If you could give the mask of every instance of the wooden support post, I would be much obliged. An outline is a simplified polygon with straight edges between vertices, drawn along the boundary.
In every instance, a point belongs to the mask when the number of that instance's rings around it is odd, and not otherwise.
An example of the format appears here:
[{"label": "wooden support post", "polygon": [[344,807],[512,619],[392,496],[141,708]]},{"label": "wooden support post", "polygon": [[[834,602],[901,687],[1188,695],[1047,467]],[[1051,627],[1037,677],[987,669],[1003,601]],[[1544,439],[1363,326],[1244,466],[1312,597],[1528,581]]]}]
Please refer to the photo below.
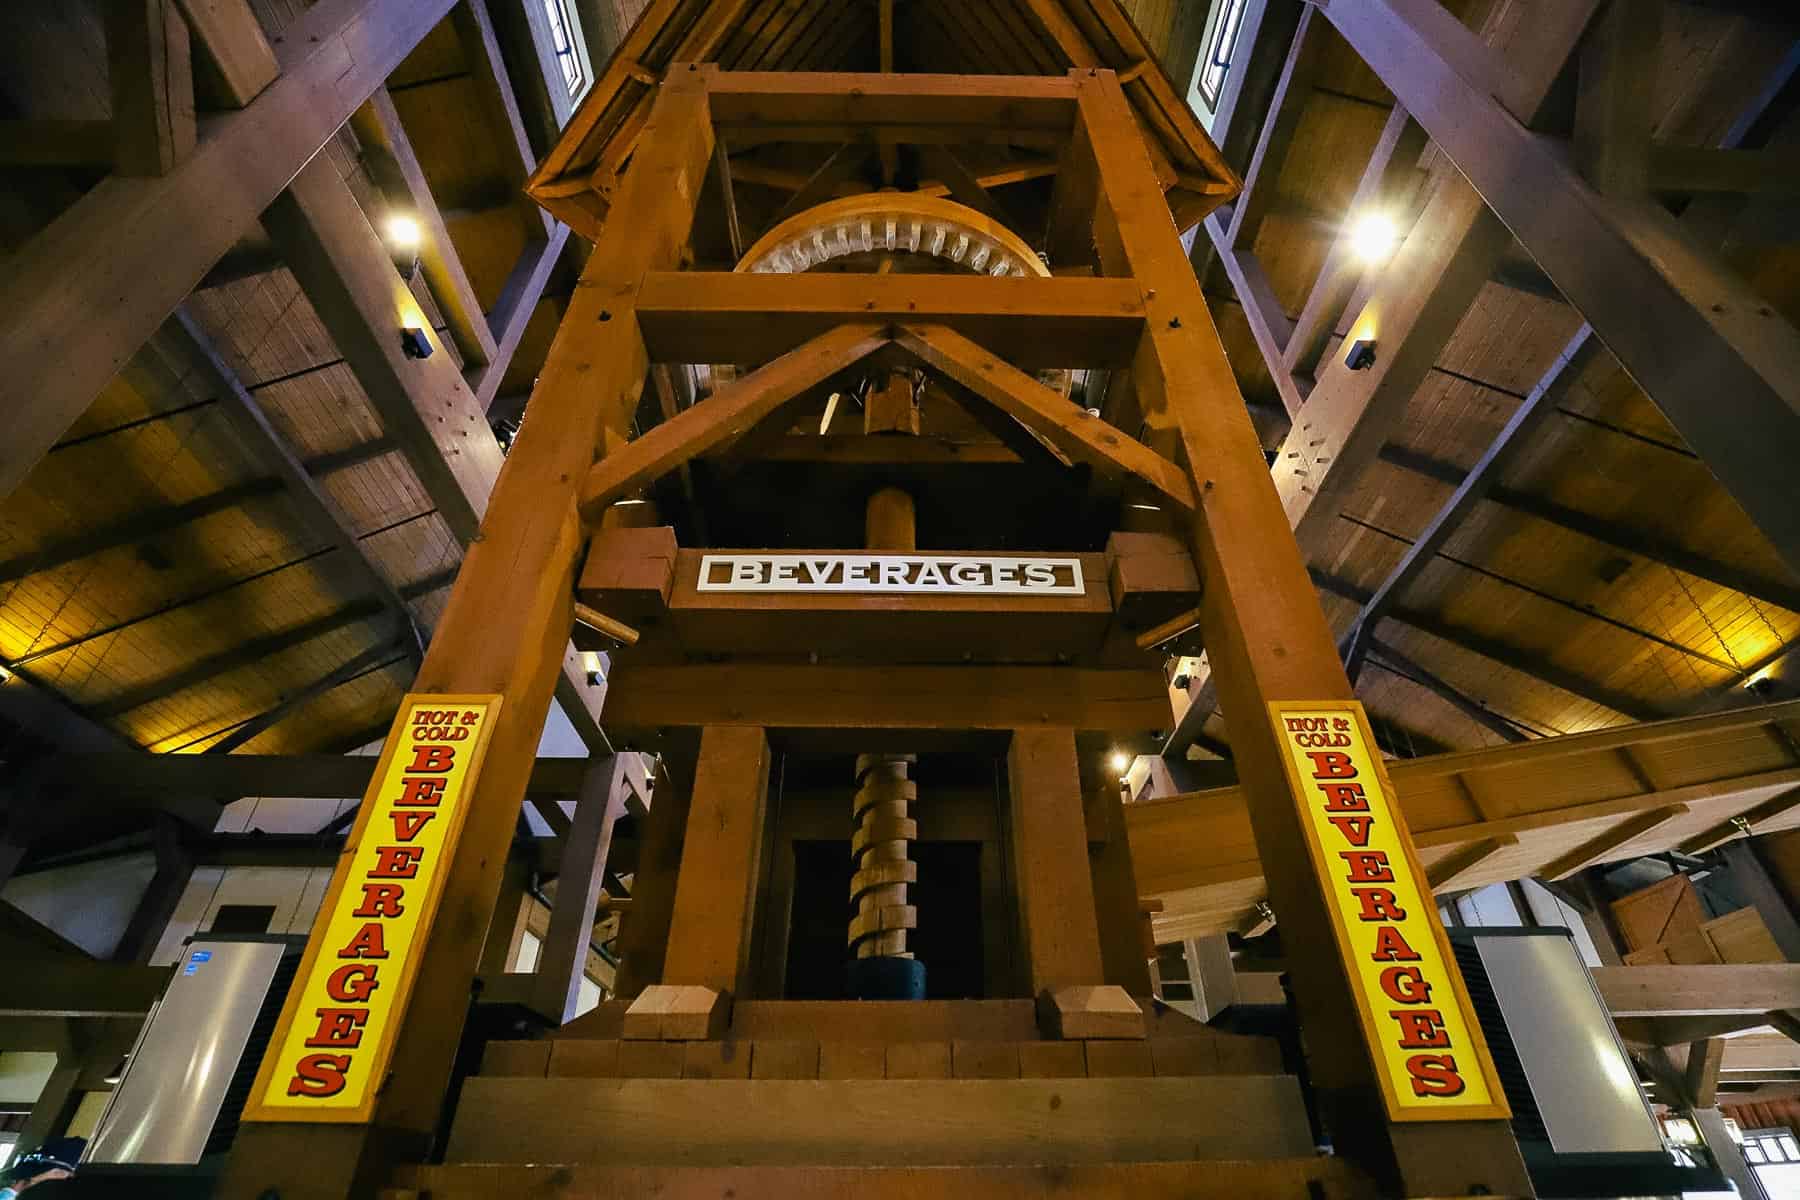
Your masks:
[{"label": "wooden support post", "polygon": [[1060,988],[1101,984],[1105,978],[1092,880],[1088,869],[1084,813],[1073,729],[1051,728],[1014,730],[1007,758],[1013,867],[1029,990],[1032,996]]},{"label": "wooden support post", "polygon": [[509,856],[493,909],[486,928],[481,954],[478,963],[478,979],[487,983],[497,983],[508,971],[520,942],[532,901],[529,892],[533,870],[532,865],[519,856]]},{"label": "wooden support post", "polygon": [[665,754],[654,791],[654,802],[642,833],[631,891],[632,904],[622,921],[620,941],[622,960],[617,976],[617,995],[629,999],[662,980],[671,930],[678,875],[691,799],[695,765],[691,755],[673,759]]},{"label": "wooden support post", "polygon": [[614,824],[625,809],[625,759],[616,756],[592,762],[586,774],[563,850],[549,926],[537,968],[536,1008],[564,1024],[576,1017]]},{"label": "wooden support post", "polygon": [[[1251,803],[1251,823],[1273,904],[1295,945],[1336,946],[1326,882],[1313,867],[1298,797],[1290,792],[1282,744],[1265,706],[1274,700],[1349,700],[1351,689],[1295,540],[1281,533],[1288,522],[1195,275],[1167,216],[1162,193],[1117,80],[1110,72],[1077,71],[1078,129],[1099,162],[1098,243],[1103,270],[1132,277],[1145,295],[1146,331],[1132,369],[1147,415],[1180,433],[1200,503],[1191,527],[1195,561],[1206,584],[1201,625],[1223,710],[1231,716],[1233,753]],[[1502,1121],[1388,1123],[1373,1070],[1371,1046],[1343,958],[1332,952],[1293,955],[1291,971],[1323,1106],[1338,1143],[1408,1195],[1467,1194],[1479,1186],[1500,1195],[1531,1191],[1510,1127]]]},{"label": "wooden support post", "polygon": [[720,993],[740,994],[748,989],[751,935],[764,834],[770,754],[764,730],[753,726],[709,726],[702,732],[662,981],[669,985],[699,985]]},{"label": "wooden support post", "polygon": [[1150,994],[1149,957],[1155,946],[1146,946],[1145,922],[1149,919],[1142,909],[1124,817],[1121,787],[1109,781],[1094,801],[1100,805],[1105,835],[1104,841],[1089,846],[1090,868],[1105,983],[1119,986],[1135,997]]},{"label": "wooden support post", "polygon": [[872,550],[909,553],[916,549],[916,532],[914,503],[910,494],[901,488],[887,487],[876,492],[870,497],[865,510],[865,545]]},{"label": "wooden support post", "polygon": [[189,28],[174,0],[107,0],[105,17],[116,148],[115,169],[124,176],[158,176],[168,173],[195,149],[197,134]]},{"label": "wooden support post", "polygon": [[177,0],[190,28],[219,77],[227,101],[232,107],[243,108],[280,74],[280,67],[248,0]]},{"label": "wooden support post", "polygon": [[487,921],[498,891],[503,867],[573,623],[573,585],[582,543],[575,496],[585,468],[628,423],[645,379],[647,357],[632,309],[638,282],[648,268],[675,266],[687,241],[713,146],[704,68],[676,66],[657,97],[647,137],[554,342],[534,393],[531,426],[512,446],[415,685],[417,692],[500,693],[505,697],[447,874],[418,967],[412,1005],[396,1016],[395,1070],[380,1094],[371,1125],[249,1124],[241,1131],[219,1195],[246,1200],[274,1188],[292,1200],[367,1192],[395,1159],[422,1153],[439,1119]]},{"label": "wooden support post", "polygon": [[195,863],[191,849],[184,843],[182,825],[175,816],[158,812],[153,821],[153,837],[156,860],[156,871],[112,956],[114,962],[147,964],[191,879]]}]

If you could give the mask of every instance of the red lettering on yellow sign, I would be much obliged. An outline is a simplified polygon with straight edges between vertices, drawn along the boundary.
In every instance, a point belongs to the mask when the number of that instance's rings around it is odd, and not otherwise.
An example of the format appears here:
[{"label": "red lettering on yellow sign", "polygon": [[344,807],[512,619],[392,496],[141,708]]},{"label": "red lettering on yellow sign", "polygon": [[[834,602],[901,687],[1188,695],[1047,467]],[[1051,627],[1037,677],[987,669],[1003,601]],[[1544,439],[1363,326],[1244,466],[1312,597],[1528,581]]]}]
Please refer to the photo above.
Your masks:
[{"label": "red lettering on yellow sign", "polygon": [[293,992],[244,1117],[250,1120],[368,1120],[397,1028],[397,1009],[410,985],[500,697],[408,697],[367,795],[350,851],[339,866]]},{"label": "red lettering on yellow sign", "polygon": [[1435,901],[1419,872],[1359,704],[1271,704],[1269,713],[1283,742],[1289,781],[1299,806],[1315,866],[1322,877],[1339,947],[1346,957],[1361,1016],[1392,1119],[1487,1119],[1508,1114],[1441,932],[1435,928]]}]

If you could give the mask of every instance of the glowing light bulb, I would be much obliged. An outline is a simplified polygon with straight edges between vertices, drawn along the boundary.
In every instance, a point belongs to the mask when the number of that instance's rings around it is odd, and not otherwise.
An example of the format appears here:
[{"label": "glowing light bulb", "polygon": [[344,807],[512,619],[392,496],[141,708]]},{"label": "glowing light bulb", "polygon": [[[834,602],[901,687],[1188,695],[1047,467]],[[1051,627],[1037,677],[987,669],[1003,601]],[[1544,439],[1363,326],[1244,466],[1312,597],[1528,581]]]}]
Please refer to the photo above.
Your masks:
[{"label": "glowing light bulb", "polygon": [[420,225],[416,219],[408,215],[396,214],[388,218],[386,224],[386,236],[391,248],[402,251],[412,251],[419,247],[422,237]]},{"label": "glowing light bulb", "polygon": [[1351,247],[1358,259],[1369,264],[1378,264],[1390,257],[1400,240],[1399,230],[1391,218],[1381,212],[1368,212],[1359,216],[1350,228]]},{"label": "glowing light bulb", "polygon": [[1133,760],[1132,756],[1123,750],[1114,750],[1110,760],[1111,766],[1114,771],[1122,774],[1128,770],[1132,764]]}]

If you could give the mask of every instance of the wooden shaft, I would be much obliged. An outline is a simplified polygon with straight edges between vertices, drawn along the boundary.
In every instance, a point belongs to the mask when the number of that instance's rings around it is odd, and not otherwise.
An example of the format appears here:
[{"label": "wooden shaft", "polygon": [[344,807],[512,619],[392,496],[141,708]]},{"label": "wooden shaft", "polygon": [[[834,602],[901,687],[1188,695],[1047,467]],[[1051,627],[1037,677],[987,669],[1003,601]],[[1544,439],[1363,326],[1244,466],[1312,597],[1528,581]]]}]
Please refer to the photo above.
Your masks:
[{"label": "wooden shaft", "polygon": [[1090,868],[1074,730],[1065,726],[1014,730],[1008,756],[1010,842],[1029,993],[1035,996],[1062,987],[1099,985],[1106,982]]},{"label": "wooden shaft", "polygon": [[916,925],[916,909],[908,904],[909,885],[917,880],[916,865],[909,861],[908,848],[918,829],[909,816],[910,804],[916,797],[916,785],[907,778],[912,755],[864,754],[857,759],[858,790],[853,801],[853,815],[858,827],[853,841],[854,869],[850,896],[857,910],[849,925],[848,941],[857,958],[907,956],[906,930]]},{"label": "wooden shaft", "polygon": [[872,550],[911,552],[916,549],[915,511],[912,497],[904,490],[894,487],[886,487],[872,495],[867,504],[865,526],[867,547]]},{"label": "wooden shaft", "polygon": [[750,945],[766,812],[770,752],[763,729],[752,726],[709,726],[703,731],[681,859],[663,978],[665,984],[701,985],[720,992],[743,993],[749,980]]}]

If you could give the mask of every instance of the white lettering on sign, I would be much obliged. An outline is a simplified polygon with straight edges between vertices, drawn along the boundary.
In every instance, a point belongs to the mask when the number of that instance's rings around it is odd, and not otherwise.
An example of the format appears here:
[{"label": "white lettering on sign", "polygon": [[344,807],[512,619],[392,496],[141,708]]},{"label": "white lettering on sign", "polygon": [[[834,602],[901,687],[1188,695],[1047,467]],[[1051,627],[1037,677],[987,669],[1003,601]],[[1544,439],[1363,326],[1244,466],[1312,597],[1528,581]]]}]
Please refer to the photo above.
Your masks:
[{"label": "white lettering on sign", "polygon": [[1086,587],[1079,558],[900,555],[719,554],[703,555],[696,589],[703,592],[854,593],[1060,595],[1084,595]]}]

